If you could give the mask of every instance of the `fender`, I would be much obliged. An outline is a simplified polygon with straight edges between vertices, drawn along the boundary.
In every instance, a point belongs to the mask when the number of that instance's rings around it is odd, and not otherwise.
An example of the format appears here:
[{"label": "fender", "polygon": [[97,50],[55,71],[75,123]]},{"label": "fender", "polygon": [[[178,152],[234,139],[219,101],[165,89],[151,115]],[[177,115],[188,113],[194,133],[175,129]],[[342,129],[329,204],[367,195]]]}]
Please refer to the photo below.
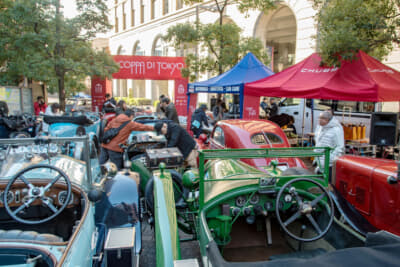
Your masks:
[{"label": "fender", "polygon": [[365,236],[366,236],[368,232],[376,232],[380,230],[372,225],[353,207],[340,193],[336,188],[336,187],[332,185],[332,189],[329,193],[333,200],[335,205],[343,216],[347,223],[348,223],[355,229],[360,233]]},{"label": "fender", "polygon": [[140,213],[139,204],[139,199],[138,186],[135,180],[131,177],[127,176],[120,172],[112,179],[108,179],[104,184],[102,196],[100,201],[96,203],[95,212],[95,218],[96,224],[104,224],[107,229],[118,227],[130,227],[134,226],[136,229],[135,243],[136,253],[139,253],[141,249],[141,230],[139,211]]}]

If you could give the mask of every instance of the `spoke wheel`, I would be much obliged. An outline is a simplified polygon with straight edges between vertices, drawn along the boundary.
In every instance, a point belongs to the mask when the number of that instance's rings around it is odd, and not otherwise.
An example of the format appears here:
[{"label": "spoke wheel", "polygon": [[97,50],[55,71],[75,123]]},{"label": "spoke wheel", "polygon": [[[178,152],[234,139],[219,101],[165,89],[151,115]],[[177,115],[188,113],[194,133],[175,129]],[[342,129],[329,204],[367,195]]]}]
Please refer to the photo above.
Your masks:
[{"label": "spoke wheel", "polygon": [[[19,222],[25,224],[40,224],[48,221],[54,218],[60,214],[66,207],[69,203],[71,196],[72,192],[71,187],[71,183],[67,175],[60,169],[56,167],[50,165],[44,164],[37,164],[24,169],[17,173],[8,183],[5,189],[4,193],[4,197],[3,201],[6,211],[10,217]],[[28,197],[27,201],[14,210],[11,209],[7,200],[7,196],[13,185],[18,179],[22,181],[26,186],[28,190]],[[30,207],[32,203],[37,200],[40,200],[45,207],[46,205],[53,214],[41,220],[29,220],[21,218],[18,214],[23,210]],[[25,175],[27,173],[35,169],[49,169],[55,171],[56,173],[55,177],[45,186],[36,186],[31,183]],[[65,180],[64,181],[67,186],[67,195],[65,201],[61,207],[54,206],[50,197],[45,196],[45,193],[56,183],[61,179]]]},{"label": "spoke wheel", "polygon": [[[298,178],[289,181],[283,185],[278,194],[276,200],[276,205],[275,209],[277,218],[283,230],[291,237],[298,241],[309,242],[317,240],[323,237],[329,230],[333,222],[334,214],[334,206],[333,201],[326,189],[316,181],[308,178]],[[304,198],[299,194],[297,189],[292,185],[296,183],[311,183],[323,192],[310,201]],[[302,219],[308,221],[312,229],[316,234],[310,237],[305,238],[298,234],[293,233],[288,227],[291,224]],[[288,218],[283,219],[281,215],[283,206],[282,203],[282,198],[284,194],[289,195],[289,199],[292,199],[292,209],[288,209],[291,213]],[[322,225],[314,218],[317,208],[320,208],[320,212],[327,214],[328,218],[327,222]],[[306,230],[305,224],[302,227],[302,231]],[[327,198],[327,203],[322,199]]]}]

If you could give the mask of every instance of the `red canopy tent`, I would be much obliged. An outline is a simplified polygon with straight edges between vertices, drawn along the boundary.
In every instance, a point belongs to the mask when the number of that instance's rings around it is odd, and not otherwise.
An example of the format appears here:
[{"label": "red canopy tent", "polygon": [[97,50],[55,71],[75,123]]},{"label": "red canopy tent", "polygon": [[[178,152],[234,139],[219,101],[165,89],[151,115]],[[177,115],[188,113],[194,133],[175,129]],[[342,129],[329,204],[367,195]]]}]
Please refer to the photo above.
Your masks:
[{"label": "red canopy tent", "polygon": [[[251,102],[257,112],[256,117],[258,116],[259,96],[326,99],[354,101],[380,102],[387,101],[400,101],[400,72],[388,67],[372,57],[361,51],[357,55],[357,59],[352,61],[343,61],[341,67],[320,67],[321,59],[319,55],[315,53],[297,64],[290,67],[279,73],[257,81],[245,84],[244,90],[248,96],[245,102]],[[255,117],[253,114],[245,112],[244,117],[251,118]]]}]

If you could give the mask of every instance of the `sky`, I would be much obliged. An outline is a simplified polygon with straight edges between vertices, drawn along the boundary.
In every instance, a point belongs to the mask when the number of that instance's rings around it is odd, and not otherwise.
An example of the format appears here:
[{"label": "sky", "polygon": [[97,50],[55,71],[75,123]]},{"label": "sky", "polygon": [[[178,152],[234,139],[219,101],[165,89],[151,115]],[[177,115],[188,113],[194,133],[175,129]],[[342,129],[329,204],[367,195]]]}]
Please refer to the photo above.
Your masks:
[{"label": "sky", "polygon": [[77,13],[76,9],[75,0],[61,0],[62,7],[63,6],[64,6],[63,10],[65,18],[70,18],[74,17]]}]

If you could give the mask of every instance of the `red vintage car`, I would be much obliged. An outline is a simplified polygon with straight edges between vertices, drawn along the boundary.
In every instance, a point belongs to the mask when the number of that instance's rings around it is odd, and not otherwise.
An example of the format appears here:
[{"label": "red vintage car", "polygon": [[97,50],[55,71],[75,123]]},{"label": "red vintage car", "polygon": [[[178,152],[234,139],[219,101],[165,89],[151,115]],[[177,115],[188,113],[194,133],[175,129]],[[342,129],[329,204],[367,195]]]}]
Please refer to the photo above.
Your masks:
[{"label": "red vintage car", "polygon": [[375,227],[395,234],[400,236],[400,182],[398,174],[398,164],[393,160],[380,159],[346,155],[341,157],[336,161],[334,171],[332,182],[341,196],[343,197],[371,224]]},{"label": "red vintage car", "polygon": [[[202,148],[219,149],[224,149],[228,148],[232,149],[243,148],[277,148],[290,147],[289,141],[281,128],[276,124],[267,120],[251,120],[233,119],[231,120],[225,120],[217,122],[211,133],[208,145],[206,148],[202,142],[201,145]],[[298,167],[307,168],[303,161],[297,158],[281,158],[276,160],[279,162],[278,167],[282,170],[292,167]],[[265,158],[259,159],[243,159],[243,161],[257,168],[262,169],[267,166],[270,165],[271,159]]]}]

